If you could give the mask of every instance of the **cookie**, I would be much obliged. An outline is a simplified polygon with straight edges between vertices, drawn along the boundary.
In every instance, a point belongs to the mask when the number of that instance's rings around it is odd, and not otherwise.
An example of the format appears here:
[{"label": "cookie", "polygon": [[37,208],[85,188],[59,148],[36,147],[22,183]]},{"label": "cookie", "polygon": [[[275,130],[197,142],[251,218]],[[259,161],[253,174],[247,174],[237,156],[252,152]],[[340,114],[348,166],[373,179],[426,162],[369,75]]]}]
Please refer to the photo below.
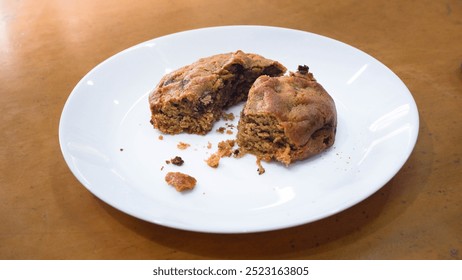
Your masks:
[{"label": "cookie", "polygon": [[149,96],[149,100],[151,112],[151,122],[156,129],[168,134],[177,134],[183,132],[203,135],[210,131],[213,125],[222,115],[223,111],[231,106],[247,99],[249,89],[256,79],[261,75],[278,76],[285,74],[286,68],[277,61],[267,59],[259,55],[237,51],[233,53],[220,54],[201,59],[191,64],[178,69],[164,76]]},{"label": "cookie", "polygon": [[298,71],[282,77],[276,77],[262,76],[257,79],[250,90],[248,99],[242,112],[238,125],[237,142],[243,152],[251,153],[266,161],[276,160],[286,165],[298,160],[302,160],[320,153],[333,145],[335,140],[337,121],[337,113],[333,99],[317,81],[309,71],[308,66],[299,66]]}]

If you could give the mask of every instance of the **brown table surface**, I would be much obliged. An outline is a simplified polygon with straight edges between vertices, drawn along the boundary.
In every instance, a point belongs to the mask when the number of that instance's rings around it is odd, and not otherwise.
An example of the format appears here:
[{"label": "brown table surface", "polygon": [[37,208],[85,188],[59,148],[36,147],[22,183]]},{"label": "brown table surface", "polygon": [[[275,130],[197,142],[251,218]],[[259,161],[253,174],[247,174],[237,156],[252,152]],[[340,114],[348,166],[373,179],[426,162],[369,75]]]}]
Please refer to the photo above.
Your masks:
[{"label": "brown table surface", "polygon": [[[0,100],[1,104],[0,141],[0,259],[423,259],[462,259],[462,122],[462,1],[455,0],[439,1],[320,1],[252,1],[246,0],[196,1],[146,0],[94,1],[28,0],[18,1],[0,0]],[[337,39],[365,51],[385,64],[401,78],[412,93],[419,109],[420,119],[419,137],[413,153],[398,174],[380,190],[364,201],[338,214],[313,223],[277,231],[234,235],[197,233],[168,228],[136,219],[102,202],[81,185],[68,168],[61,153],[58,138],[59,119],[65,102],[75,85],[88,71],[107,58],[135,44],[170,33],[204,27],[223,25],[268,25],[304,30]]]}]

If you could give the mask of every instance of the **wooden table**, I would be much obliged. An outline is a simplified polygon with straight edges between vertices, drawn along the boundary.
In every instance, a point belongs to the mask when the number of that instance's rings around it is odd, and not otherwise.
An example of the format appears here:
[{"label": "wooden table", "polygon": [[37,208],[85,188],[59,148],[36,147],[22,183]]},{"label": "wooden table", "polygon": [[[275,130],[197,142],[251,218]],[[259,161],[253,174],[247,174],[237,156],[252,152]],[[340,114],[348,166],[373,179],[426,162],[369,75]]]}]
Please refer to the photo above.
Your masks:
[{"label": "wooden table", "polygon": [[[84,0],[80,1],[36,0],[11,1],[0,0],[0,100],[1,104],[0,141],[0,259],[309,259],[462,259],[462,109],[462,2],[457,0],[437,1],[299,1],[250,1],[246,0],[196,1],[145,0],[135,1]],[[110,56],[140,42],[175,32],[210,26],[247,24],[277,26],[303,30],[337,39],[360,49],[380,60],[397,74],[411,91],[419,109],[420,119],[419,137],[412,155],[396,176],[378,192],[359,204],[338,214],[310,224],[277,231],[234,235],[198,233],[172,229],[142,221],[120,212],[96,198],[77,181],[63,159],[58,142],[58,124],[64,104],[77,82],[91,69]]]}]

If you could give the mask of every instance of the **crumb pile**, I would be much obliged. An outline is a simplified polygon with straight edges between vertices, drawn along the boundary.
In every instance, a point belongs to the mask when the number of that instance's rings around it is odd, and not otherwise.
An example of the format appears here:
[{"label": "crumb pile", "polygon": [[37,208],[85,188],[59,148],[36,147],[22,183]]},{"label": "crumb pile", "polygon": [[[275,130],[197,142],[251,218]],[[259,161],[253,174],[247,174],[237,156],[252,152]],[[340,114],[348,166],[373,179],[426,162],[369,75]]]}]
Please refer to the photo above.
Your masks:
[{"label": "crumb pile", "polygon": [[188,148],[189,146],[190,148],[190,144],[182,142],[179,142],[177,145],[178,148],[182,150],[184,150]]}]

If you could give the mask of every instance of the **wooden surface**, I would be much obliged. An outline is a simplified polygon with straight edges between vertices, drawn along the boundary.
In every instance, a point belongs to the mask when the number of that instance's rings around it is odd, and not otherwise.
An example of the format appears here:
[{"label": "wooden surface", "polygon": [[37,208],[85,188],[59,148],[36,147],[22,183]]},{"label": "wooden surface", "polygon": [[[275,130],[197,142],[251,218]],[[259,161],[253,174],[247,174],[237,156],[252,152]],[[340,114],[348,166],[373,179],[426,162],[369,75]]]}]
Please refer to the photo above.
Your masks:
[{"label": "wooden surface", "polygon": [[[0,259],[311,259],[462,259],[462,144],[462,0],[434,1],[300,1],[258,1],[240,0],[202,1],[56,0],[0,0],[0,102],[1,106],[0,139]],[[63,160],[58,141],[58,124],[65,101],[75,85],[88,71],[107,58],[135,44],[160,36],[180,31],[204,27],[237,24],[268,25],[304,30],[334,38],[365,51],[385,64],[401,78],[411,91],[419,108],[420,120],[419,138],[411,156],[399,173],[379,191],[363,202],[341,213],[317,222],[293,228],[265,233],[230,235],[196,233],[172,229],[145,222],[124,214],[96,198],[77,181]]]}]

